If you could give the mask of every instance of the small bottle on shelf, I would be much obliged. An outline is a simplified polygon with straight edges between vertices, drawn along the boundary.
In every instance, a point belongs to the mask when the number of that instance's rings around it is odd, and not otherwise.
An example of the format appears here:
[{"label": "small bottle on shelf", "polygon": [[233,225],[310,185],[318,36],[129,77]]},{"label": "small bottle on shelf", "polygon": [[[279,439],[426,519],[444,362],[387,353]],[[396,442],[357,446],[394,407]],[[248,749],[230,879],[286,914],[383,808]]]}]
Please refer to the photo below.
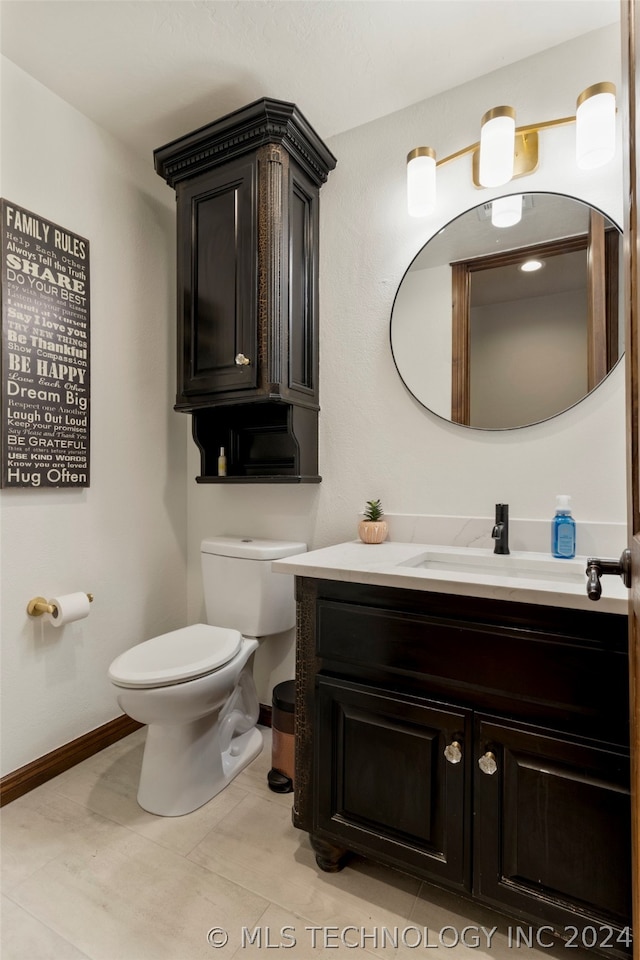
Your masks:
[{"label": "small bottle on shelf", "polygon": [[552,554],[554,558],[560,558],[569,559],[575,557],[576,547],[576,524],[571,514],[570,503],[571,498],[566,495],[557,495],[556,500],[556,512],[552,522]]}]

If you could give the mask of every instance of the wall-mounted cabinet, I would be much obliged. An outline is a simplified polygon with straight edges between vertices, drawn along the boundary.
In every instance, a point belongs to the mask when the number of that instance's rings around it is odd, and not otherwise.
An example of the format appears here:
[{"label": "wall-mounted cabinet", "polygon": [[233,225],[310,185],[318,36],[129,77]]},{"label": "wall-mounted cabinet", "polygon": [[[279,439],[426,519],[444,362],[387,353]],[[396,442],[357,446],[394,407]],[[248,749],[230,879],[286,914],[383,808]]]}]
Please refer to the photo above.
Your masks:
[{"label": "wall-mounted cabinet", "polygon": [[[319,405],[318,380],[318,191],[337,161],[293,103],[263,99],[154,151],[156,171],[177,191],[178,360],[176,409],[193,415],[193,437],[201,452],[201,482],[318,482],[317,426]],[[226,448],[227,477],[217,476],[217,460],[220,447]]]}]

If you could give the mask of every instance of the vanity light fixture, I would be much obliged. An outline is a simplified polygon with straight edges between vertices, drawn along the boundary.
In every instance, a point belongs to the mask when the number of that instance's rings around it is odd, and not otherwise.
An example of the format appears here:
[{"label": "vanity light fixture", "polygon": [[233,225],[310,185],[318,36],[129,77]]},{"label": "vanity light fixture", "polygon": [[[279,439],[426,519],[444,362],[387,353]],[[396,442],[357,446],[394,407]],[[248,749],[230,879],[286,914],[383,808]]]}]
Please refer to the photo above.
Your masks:
[{"label": "vanity light fixture", "polygon": [[576,161],[579,169],[592,169],[608,163],[615,154],[616,114],[615,85],[609,82],[604,82],[590,87],[581,93],[577,100],[576,121]]},{"label": "vanity light fixture", "polygon": [[435,151],[429,147],[419,147],[410,152],[407,158],[407,180],[408,204],[410,215],[417,217],[426,216],[435,209],[436,199],[436,158]]},{"label": "vanity light fixture", "polygon": [[568,117],[515,127],[515,109],[508,106],[496,107],[486,113],[481,121],[481,140],[440,160],[436,160],[436,151],[430,147],[417,147],[407,155],[407,183],[408,213],[414,217],[425,217],[436,208],[436,168],[466,155],[473,154],[472,175],[475,187],[494,187],[503,185],[514,179],[534,172],[538,164],[538,135],[542,129],[576,123],[576,159],[580,169],[593,169],[610,161],[615,153],[616,122],[615,117],[615,85],[607,81],[589,86],[578,96],[575,116]]},{"label": "vanity light fixture", "polygon": [[494,199],[491,204],[491,221],[493,226],[500,228],[506,228],[519,223],[522,217],[523,198],[521,194],[517,194]]},{"label": "vanity light fixture", "polygon": [[478,180],[483,187],[494,187],[504,185],[512,179],[514,171],[515,133],[515,110],[508,106],[499,106],[485,113],[481,122],[481,131]]}]

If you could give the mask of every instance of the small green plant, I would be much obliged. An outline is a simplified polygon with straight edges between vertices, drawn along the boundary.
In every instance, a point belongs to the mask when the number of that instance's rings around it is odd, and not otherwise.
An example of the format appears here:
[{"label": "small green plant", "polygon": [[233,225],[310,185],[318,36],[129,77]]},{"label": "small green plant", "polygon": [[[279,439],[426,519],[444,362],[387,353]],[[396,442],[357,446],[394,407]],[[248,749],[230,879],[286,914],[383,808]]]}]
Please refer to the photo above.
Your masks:
[{"label": "small green plant", "polygon": [[374,522],[379,521],[383,518],[384,514],[380,499],[367,501],[366,507],[364,513],[364,519],[367,521],[372,521]]}]

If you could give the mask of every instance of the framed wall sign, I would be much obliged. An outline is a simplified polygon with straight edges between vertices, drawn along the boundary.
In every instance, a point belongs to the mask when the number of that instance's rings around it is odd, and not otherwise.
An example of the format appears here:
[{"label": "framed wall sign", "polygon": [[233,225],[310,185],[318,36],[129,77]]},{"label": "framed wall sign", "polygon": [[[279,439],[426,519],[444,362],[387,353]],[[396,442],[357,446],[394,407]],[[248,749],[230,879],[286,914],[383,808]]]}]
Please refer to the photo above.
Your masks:
[{"label": "framed wall sign", "polygon": [[0,202],[2,220],[1,233],[2,386],[1,395],[2,449],[1,487],[88,487],[90,482],[90,321],[89,241],[3,198]]}]

